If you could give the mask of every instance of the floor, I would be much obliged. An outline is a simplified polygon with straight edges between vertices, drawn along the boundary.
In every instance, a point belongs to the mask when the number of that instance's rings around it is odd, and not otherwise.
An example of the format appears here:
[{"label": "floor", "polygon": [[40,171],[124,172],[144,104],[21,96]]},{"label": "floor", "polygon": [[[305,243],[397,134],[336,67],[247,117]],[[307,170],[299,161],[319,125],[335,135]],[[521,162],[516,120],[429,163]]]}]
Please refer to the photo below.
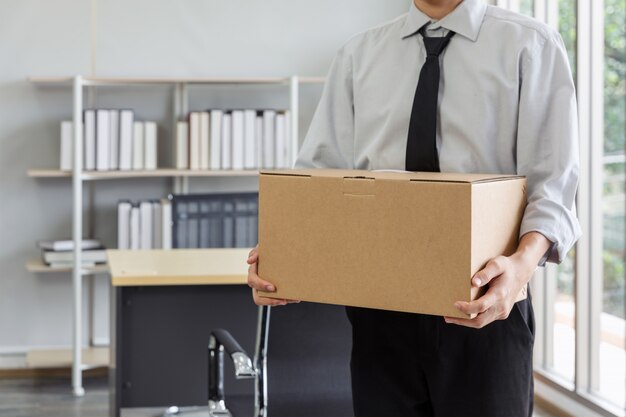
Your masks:
[{"label": "floor", "polygon": [[[109,399],[107,378],[101,376],[85,378],[84,383],[86,394],[83,398],[74,398],[70,391],[70,382],[68,378],[56,378],[50,377],[34,379],[27,378],[19,379],[0,379],[0,416],[5,417],[108,417]],[[155,417],[163,414],[153,410],[129,410],[122,413],[122,417]],[[540,410],[535,410],[534,417],[556,417]]]}]

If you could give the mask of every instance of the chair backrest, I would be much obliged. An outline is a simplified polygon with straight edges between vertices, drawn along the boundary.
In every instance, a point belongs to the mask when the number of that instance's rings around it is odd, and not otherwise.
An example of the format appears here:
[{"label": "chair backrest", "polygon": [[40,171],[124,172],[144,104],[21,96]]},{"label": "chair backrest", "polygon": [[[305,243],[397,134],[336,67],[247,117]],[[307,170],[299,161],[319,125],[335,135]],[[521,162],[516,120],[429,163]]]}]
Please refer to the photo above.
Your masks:
[{"label": "chair backrest", "polygon": [[272,308],[269,323],[267,358],[268,396],[268,416],[273,417],[344,417],[353,416],[351,394],[350,371],[350,357],[352,338],[351,328],[345,312],[345,307],[303,302],[277,308]]}]

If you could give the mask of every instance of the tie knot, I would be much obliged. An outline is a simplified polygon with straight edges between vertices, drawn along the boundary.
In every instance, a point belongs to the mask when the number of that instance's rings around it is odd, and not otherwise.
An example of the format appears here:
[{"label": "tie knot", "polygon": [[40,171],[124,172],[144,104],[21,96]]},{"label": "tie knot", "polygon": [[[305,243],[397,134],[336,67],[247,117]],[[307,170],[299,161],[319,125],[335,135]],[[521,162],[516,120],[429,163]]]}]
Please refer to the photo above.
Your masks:
[{"label": "tie knot", "polygon": [[443,51],[447,46],[450,40],[455,33],[456,32],[449,31],[447,35],[443,37],[426,37],[424,29],[421,31],[426,51],[428,57],[438,57]]}]

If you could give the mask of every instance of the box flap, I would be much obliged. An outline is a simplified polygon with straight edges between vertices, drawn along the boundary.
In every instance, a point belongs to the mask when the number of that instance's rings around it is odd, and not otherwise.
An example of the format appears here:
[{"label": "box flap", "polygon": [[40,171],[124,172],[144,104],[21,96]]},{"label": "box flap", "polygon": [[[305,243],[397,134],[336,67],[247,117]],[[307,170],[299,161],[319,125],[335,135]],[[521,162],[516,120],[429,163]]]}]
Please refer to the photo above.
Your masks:
[{"label": "box flap", "polygon": [[515,175],[497,174],[460,173],[422,172],[414,172],[390,170],[373,170],[375,171],[361,170],[331,169],[292,169],[290,170],[261,170],[260,175],[273,175],[298,177],[318,177],[341,178],[400,180],[431,182],[475,183],[479,183],[505,180],[524,177]]}]

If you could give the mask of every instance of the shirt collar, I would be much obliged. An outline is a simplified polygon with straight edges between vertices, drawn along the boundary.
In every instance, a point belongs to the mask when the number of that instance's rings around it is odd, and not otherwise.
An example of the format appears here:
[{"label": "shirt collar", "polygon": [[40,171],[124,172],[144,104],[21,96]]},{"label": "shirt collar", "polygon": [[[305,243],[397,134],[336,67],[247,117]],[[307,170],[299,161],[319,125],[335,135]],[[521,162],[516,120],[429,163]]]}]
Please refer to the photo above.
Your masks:
[{"label": "shirt collar", "polygon": [[[473,41],[476,41],[487,7],[485,3],[480,0],[464,0],[450,13],[442,19],[435,23],[436,26],[440,26],[459,34]],[[432,20],[416,7],[412,0],[410,9],[401,31],[402,39],[407,38],[415,34],[425,25]]]}]

